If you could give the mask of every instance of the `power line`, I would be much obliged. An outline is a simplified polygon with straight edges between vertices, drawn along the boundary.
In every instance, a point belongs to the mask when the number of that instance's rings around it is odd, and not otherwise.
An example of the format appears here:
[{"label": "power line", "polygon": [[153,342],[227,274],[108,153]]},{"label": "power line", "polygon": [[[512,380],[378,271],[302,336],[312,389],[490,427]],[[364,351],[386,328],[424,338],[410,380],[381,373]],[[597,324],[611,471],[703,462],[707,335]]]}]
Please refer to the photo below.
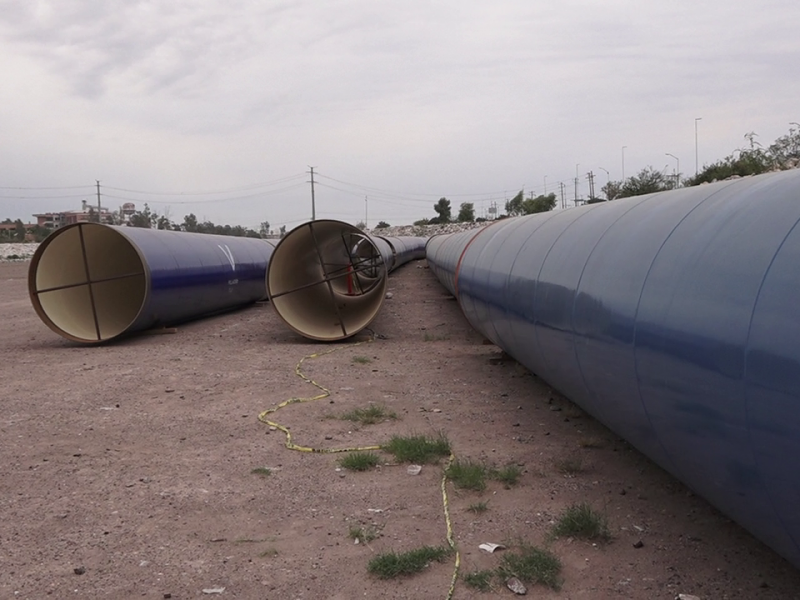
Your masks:
[{"label": "power line", "polygon": [[301,173],[274,180],[273,181],[224,190],[205,191],[193,192],[161,192],[134,190],[109,186],[102,186],[106,189],[118,191],[148,195],[160,195],[164,196],[169,195],[184,196],[199,195],[225,194],[258,189],[264,187],[268,187],[293,180],[294,179],[303,178],[305,174]]},{"label": "power line", "polygon": [[[185,201],[179,200],[149,200],[148,202],[154,204],[169,204],[182,205],[205,204],[222,203],[249,199],[254,198],[262,198],[266,196],[278,195],[287,191],[304,187],[306,183],[302,182],[289,186],[274,190],[270,190],[258,193],[241,196],[222,198],[199,200],[189,200]],[[117,200],[136,202],[141,202],[142,198],[134,198],[109,194],[104,192],[103,195],[108,198],[113,198]],[[103,190],[108,189],[117,189],[108,187],[110,188],[103,187]]]}]

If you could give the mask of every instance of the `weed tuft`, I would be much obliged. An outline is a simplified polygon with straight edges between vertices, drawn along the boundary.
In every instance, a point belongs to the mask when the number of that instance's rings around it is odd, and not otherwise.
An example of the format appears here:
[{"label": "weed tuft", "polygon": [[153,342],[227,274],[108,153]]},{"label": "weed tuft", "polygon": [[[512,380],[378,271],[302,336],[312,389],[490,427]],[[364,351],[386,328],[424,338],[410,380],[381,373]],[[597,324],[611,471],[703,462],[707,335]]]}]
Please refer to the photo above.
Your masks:
[{"label": "weed tuft", "polygon": [[420,572],[433,561],[441,562],[450,552],[450,548],[425,546],[398,555],[394,552],[377,555],[368,564],[368,571],[382,579],[389,579],[405,575],[410,575]]},{"label": "weed tuft", "polygon": [[375,467],[379,464],[380,460],[379,456],[377,454],[370,452],[354,452],[343,456],[338,461],[341,467],[353,471],[366,471]]},{"label": "weed tuft", "polygon": [[348,537],[354,540],[358,540],[359,543],[368,543],[378,538],[380,534],[379,529],[374,526],[363,527],[359,525],[351,525],[349,529]]},{"label": "weed tuft", "polygon": [[530,546],[524,544],[518,553],[508,553],[503,555],[498,570],[498,574],[505,579],[515,577],[526,583],[533,584],[542,584],[554,590],[559,590],[561,583],[559,575],[561,570],[561,564],[558,558],[549,551]]},{"label": "weed tuft", "polygon": [[251,470],[252,475],[253,474],[258,475],[262,477],[268,477],[271,473],[271,469],[270,469],[266,467],[257,467]]},{"label": "weed tuft", "polygon": [[556,522],[551,531],[551,538],[568,537],[573,537],[603,542],[608,542],[611,538],[607,517],[603,514],[593,509],[586,503],[578,503],[570,506],[565,510]]},{"label": "weed tuft", "polygon": [[522,473],[522,471],[520,467],[514,464],[510,464],[500,469],[491,470],[489,474],[492,478],[504,484],[505,488],[510,488],[512,486],[517,484]]},{"label": "weed tuft", "polygon": [[397,419],[396,413],[389,411],[383,406],[371,404],[366,408],[358,408],[343,414],[341,418],[344,420],[357,422],[363,425],[370,425],[389,420]]},{"label": "weed tuft", "polygon": [[581,448],[592,449],[598,449],[602,448],[606,445],[601,437],[583,436],[579,441],[579,445]]},{"label": "weed tuft", "polygon": [[565,475],[574,475],[583,472],[585,469],[582,458],[579,456],[569,456],[555,461],[555,468],[561,473]]},{"label": "weed tuft", "polygon": [[487,592],[491,590],[491,583],[494,576],[495,572],[490,570],[481,570],[468,573],[463,575],[463,581],[467,586],[482,592]]},{"label": "weed tuft", "polygon": [[422,339],[426,342],[445,341],[450,340],[450,336],[446,334],[437,334],[425,333]]},{"label": "weed tuft", "polygon": [[435,439],[424,435],[410,436],[393,436],[384,450],[393,455],[398,462],[403,462],[421,464],[435,462],[441,457],[449,455],[451,451],[450,444],[444,434],[440,433]]},{"label": "weed tuft", "polygon": [[480,502],[474,503],[468,506],[467,510],[476,514],[480,514],[486,512],[488,509],[488,501],[483,501],[485,502]]},{"label": "weed tuft", "polygon": [[363,356],[353,356],[352,358],[352,362],[358,364],[368,364],[372,362],[372,361],[369,357]]},{"label": "weed tuft", "polygon": [[459,488],[477,491],[483,491],[486,487],[486,482],[487,470],[484,465],[467,460],[464,461],[456,460],[450,464],[446,470],[446,477],[453,482],[454,485]]}]

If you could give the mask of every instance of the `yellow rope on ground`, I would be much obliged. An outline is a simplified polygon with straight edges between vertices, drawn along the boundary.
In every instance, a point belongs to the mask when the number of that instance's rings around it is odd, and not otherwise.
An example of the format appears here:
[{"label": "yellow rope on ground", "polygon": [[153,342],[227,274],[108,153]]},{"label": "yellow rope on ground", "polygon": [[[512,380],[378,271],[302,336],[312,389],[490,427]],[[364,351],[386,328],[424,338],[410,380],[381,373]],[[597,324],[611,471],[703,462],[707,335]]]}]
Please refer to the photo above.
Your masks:
[{"label": "yellow rope on ground", "polygon": [[[303,363],[307,360],[318,358],[337,351],[373,342],[374,336],[369,339],[344,346],[340,346],[321,352],[306,355],[298,362],[295,368],[295,374],[306,382],[312,385],[321,391],[317,396],[303,398],[297,397],[289,398],[276,406],[262,411],[258,416],[259,421],[277,429],[283,432],[286,436],[285,443],[286,448],[302,452],[315,453],[339,453],[357,451],[379,450],[383,447],[379,445],[356,447],[327,449],[302,446],[293,443],[290,430],[279,423],[268,419],[267,416],[274,413],[283,408],[292,404],[310,402],[325,399],[331,395],[331,391],[304,374],[302,370]],[[448,545],[455,553],[455,560],[454,569],[446,599],[451,600],[454,593],[460,566],[460,554],[455,543],[450,515],[448,497],[446,488],[447,478],[447,470],[456,457],[451,453],[443,473],[441,483],[441,488],[446,527],[446,537]]]},{"label": "yellow rope on ground", "polygon": [[449,458],[442,475],[441,486],[443,504],[446,526],[446,535],[447,541],[450,547],[455,553],[455,558],[454,569],[446,600],[451,600],[454,593],[460,566],[460,554],[455,543],[450,515],[448,497],[446,488],[447,478],[447,471],[455,458],[454,454],[451,452]]},{"label": "yellow rope on ground", "polygon": [[272,408],[265,410],[258,415],[258,420],[283,432],[286,436],[285,445],[288,449],[304,452],[315,453],[337,453],[359,451],[377,450],[382,447],[378,445],[368,446],[330,449],[324,448],[316,448],[298,445],[293,443],[291,433],[287,427],[268,419],[267,416],[291,404],[323,400],[331,395],[330,390],[321,385],[302,372],[303,363],[308,359],[318,358],[340,350],[352,348],[365,344],[374,342],[374,337],[367,340],[333,348],[323,352],[319,352],[304,356],[297,364],[295,368],[295,374],[321,391],[322,393],[315,396],[306,398],[292,397]]}]

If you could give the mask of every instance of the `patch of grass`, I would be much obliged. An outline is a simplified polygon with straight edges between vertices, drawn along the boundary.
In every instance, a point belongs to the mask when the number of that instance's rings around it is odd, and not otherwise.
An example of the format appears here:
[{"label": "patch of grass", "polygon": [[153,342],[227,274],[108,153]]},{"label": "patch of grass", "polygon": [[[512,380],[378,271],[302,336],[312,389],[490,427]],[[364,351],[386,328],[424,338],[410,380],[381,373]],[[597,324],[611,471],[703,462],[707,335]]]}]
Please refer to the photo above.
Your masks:
[{"label": "patch of grass", "polygon": [[269,548],[259,553],[259,557],[263,558],[270,557],[270,558],[278,556],[278,550],[274,548]]},{"label": "patch of grass", "polygon": [[554,590],[559,590],[561,583],[560,576],[561,564],[558,558],[549,551],[530,546],[524,544],[519,552],[507,553],[502,556],[500,565],[497,572],[504,580],[514,576],[526,583],[533,584],[542,584]]},{"label": "patch of grass", "polygon": [[464,574],[462,578],[466,586],[476,589],[482,592],[487,592],[491,590],[491,583],[495,573],[490,570],[481,570],[465,574]]},{"label": "patch of grass", "polygon": [[494,479],[504,484],[506,488],[510,488],[512,486],[517,484],[522,473],[521,467],[511,464],[499,469],[494,469],[490,471],[489,476]]},{"label": "patch of grass", "polygon": [[363,356],[355,356],[353,357],[352,358],[352,362],[358,364],[368,364],[372,362],[372,361],[369,357]]},{"label": "patch of grass", "polygon": [[450,443],[441,432],[435,439],[424,435],[408,436],[393,436],[384,450],[393,455],[398,462],[421,464],[435,462],[441,457],[447,456],[451,453]]},{"label": "patch of grass", "polygon": [[433,561],[441,562],[450,552],[450,548],[424,546],[404,553],[398,554],[393,552],[378,555],[368,562],[368,572],[377,576],[382,579],[389,579],[405,575],[410,575],[420,572]]},{"label": "patch of grass", "polygon": [[341,419],[350,421],[357,422],[363,425],[370,425],[389,420],[397,419],[396,413],[389,411],[383,406],[372,404],[365,408],[358,408],[343,414]]},{"label": "patch of grass", "polygon": [[568,507],[557,520],[551,531],[551,538],[568,537],[573,537],[603,542],[608,542],[611,538],[607,518],[604,514],[594,510],[586,503],[578,503]]},{"label": "patch of grass", "polygon": [[446,477],[451,480],[456,487],[466,489],[477,491],[485,491],[486,485],[487,470],[484,465],[467,460],[463,461],[459,460],[455,460],[450,464],[446,470]]},{"label": "patch of grass", "polygon": [[555,462],[556,469],[561,473],[567,475],[574,475],[583,472],[585,469],[582,458],[579,456],[569,456],[564,458],[558,459]]},{"label": "patch of grass", "polygon": [[467,510],[476,514],[480,514],[486,512],[488,509],[488,500],[483,502],[479,502],[471,504],[467,509]]},{"label": "patch of grass", "polygon": [[239,538],[235,540],[235,543],[239,544],[250,543],[260,543],[268,541],[275,541],[267,538],[262,539],[248,538]]},{"label": "patch of grass", "polygon": [[375,467],[379,464],[380,460],[379,456],[372,452],[355,452],[346,454],[338,461],[341,467],[354,471],[366,471]]},{"label": "patch of grass", "polygon": [[446,334],[437,334],[425,333],[422,339],[426,342],[439,341],[445,341],[450,339],[450,336]]},{"label": "patch of grass", "polygon": [[253,469],[252,468],[251,473],[254,474],[258,475],[262,477],[267,477],[271,474],[271,470],[269,468],[265,467],[257,467]]},{"label": "patch of grass", "polygon": [[364,527],[360,525],[351,525],[349,529],[348,537],[353,540],[357,540],[361,543],[368,543],[378,538],[380,534],[378,527],[370,526]]},{"label": "patch of grass", "polygon": [[604,448],[605,444],[601,438],[595,437],[583,436],[579,441],[579,446],[583,448],[594,449]]}]

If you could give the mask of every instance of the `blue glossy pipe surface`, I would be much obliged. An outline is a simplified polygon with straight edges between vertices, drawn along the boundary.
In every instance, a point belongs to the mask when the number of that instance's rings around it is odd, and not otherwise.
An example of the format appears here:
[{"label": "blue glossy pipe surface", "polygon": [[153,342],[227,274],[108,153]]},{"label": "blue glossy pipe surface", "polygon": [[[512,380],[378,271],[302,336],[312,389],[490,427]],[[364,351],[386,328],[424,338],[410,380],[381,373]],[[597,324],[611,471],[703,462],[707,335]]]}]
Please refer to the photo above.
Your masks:
[{"label": "blue glossy pipe surface", "polygon": [[45,324],[64,337],[81,342],[99,342],[158,325],[172,324],[248,304],[266,297],[265,273],[274,247],[265,240],[81,223],[57,230],[43,242],[32,259],[29,275],[29,292],[35,310]]},{"label": "blue glossy pipe surface", "polygon": [[800,171],[789,171],[597,204],[571,210],[503,220],[467,236],[431,239],[427,259],[440,281],[455,294],[467,318],[476,329],[800,568],[800,327],[797,318],[800,283],[796,266],[800,258]]}]

